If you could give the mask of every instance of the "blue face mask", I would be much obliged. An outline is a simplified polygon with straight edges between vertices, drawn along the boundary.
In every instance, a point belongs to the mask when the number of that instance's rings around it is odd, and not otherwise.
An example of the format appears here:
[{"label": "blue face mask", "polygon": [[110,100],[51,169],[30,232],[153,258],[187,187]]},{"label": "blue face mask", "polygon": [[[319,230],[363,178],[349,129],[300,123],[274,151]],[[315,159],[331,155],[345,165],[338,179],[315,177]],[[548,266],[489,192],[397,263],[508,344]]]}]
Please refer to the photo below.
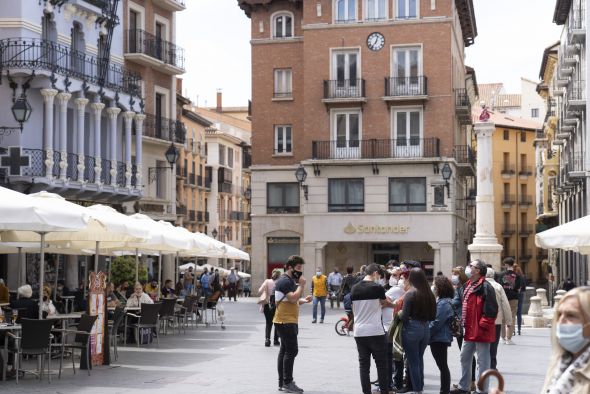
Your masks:
[{"label": "blue face mask", "polygon": [[583,332],[583,324],[558,324],[557,326],[556,335],[558,339],[559,344],[566,350],[572,353],[576,353],[582,350],[590,342],[589,338],[584,337]]},{"label": "blue face mask", "polygon": [[466,273],[467,278],[471,278],[472,273],[471,271],[471,267],[467,267],[465,270],[465,275]]}]

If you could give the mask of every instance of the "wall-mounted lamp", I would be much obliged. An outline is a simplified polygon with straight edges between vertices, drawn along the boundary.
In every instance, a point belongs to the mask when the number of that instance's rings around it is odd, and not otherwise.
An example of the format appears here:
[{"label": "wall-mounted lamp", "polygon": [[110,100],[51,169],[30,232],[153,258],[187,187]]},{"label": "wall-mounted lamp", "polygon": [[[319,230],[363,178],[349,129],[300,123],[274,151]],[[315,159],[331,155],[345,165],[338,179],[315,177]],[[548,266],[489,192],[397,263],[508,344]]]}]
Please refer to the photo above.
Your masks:
[{"label": "wall-mounted lamp", "polygon": [[443,179],[445,180],[445,186],[447,189],[447,195],[449,199],[450,197],[450,185],[449,181],[451,177],[453,172],[448,162],[446,162],[443,167],[441,171]]},{"label": "wall-mounted lamp", "polygon": [[148,168],[148,183],[153,183],[157,178],[160,173],[164,170],[170,169],[172,172],[174,163],[178,160],[179,155],[179,151],[174,145],[172,142],[165,153],[165,157],[170,166],[171,167],[152,167]]},{"label": "wall-mounted lamp", "polygon": [[296,178],[299,183],[301,189],[302,188],[304,192],[305,201],[306,200],[308,200],[308,186],[304,183],[306,179],[307,175],[307,173],[303,165],[301,163],[300,165],[295,172],[295,174]]}]

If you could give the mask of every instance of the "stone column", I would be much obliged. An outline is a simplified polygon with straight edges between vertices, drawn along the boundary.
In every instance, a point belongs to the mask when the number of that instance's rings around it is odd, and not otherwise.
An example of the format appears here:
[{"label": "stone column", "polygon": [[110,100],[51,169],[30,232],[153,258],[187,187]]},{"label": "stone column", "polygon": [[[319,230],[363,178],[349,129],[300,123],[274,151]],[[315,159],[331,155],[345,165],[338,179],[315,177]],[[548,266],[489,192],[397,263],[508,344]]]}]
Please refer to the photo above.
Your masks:
[{"label": "stone column", "polygon": [[315,269],[319,268],[323,273],[327,275],[327,270],[326,263],[324,257],[324,247],[328,244],[325,242],[316,242],[315,245]]},{"label": "stone column", "polygon": [[60,166],[60,179],[64,180],[66,179],[67,163],[67,106],[72,94],[63,92],[58,94],[57,93],[57,98],[59,106],[60,113],[59,120],[60,144],[60,150],[61,158],[59,166]]},{"label": "stone column", "polygon": [[218,166],[211,166],[211,184],[207,210],[209,211],[210,215],[210,231],[213,231],[213,229],[217,229],[219,231],[218,226],[219,228],[220,219],[218,209],[219,190],[218,185]]},{"label": "stone column", "polygon": [[461,264],[456,264],[457,256],[457,252],[455,242],[439,242],[440,250],[440,270],[446,275],[451,272],[453,267]]},{"label": "stone column", "polygon": [[91,104],[94,116],[94,150],[95,168],[94,166],[95,174],[95,183],[100,184],[101,180],[102,165],[101,158],[101,115],[105,105],[99,102],[96,102]]},{"label": "stone column", "polygon": [[78,256],[74,255],[67,255],[66,258],[66,276],[65,274],[66,282],[66,286],[71,289],[74,289],[78,287],[79,283],[78,284],[79,279],[78,278],[79,274],[78,263]]},{"label": "stone column", "polygon": [[136,144],[135,148],[136,152],[136,157],[135,161],[136,165],[136,188],[140,189],[142,184],[141,185],[142,173],[142,142],[143,126],[143,122],[147,116],[144,114],[136,114],[134,118],[135,119],[136,133]]},{"label": "stone column", "polygon": [[111,168],[110,172],[111,176],[111,185],[117,185],[117,173],[118,169],[117,156],[117,119],[118,115],[121,111],[121,109],[117,107],[107,107],[107,112],[109,119],[109,141],[110,145],[109,152],[110,153],[109,158],[111,162]]},{"label": "stone column", "polygon": [[172,255],[168,254],[161,257],[163,257],[162,270],[163,268],[162,275],[162,281],[161,286],[163,286],[164,282],[169,279],[173,279],[175,284],[176,282],[174,278],[175,278],[175,260],[176,254]]},{"label": "stone column", "polygon": [[76,98],[74,101],[76,107],[77,113],[77,130],[78,136],[77,136],[78,172],[78,181],[84,181],[85,159],[85,152],[84,148],[85,136],[85,108],[89,101],[88,99],[84,98]]},{"label": "stone column", "polygon": [[472,244],[467,247],[470,253],[471,260],[480,259],[492,265],[493,269],[499,272],[501,268],[500,263],[500,257],[503,246],[499,245],[495,234],[494,221],[494,208],[493,185],[492,181],[493,167],[492,138],[495,128],[495,124],[488,122],[483,123],[479,122],[474,126],[477,142],[477,186],[476,209],[476,233]]},{"label": "stone column", "polygon": [[437,242],[429,242],[428,244],[433,250],[433,270],[434,274],[436,274],[436,272],[443,270],[441,268],[441,257],[440,244]]},{"label": "stone column", "polygon": [[53,117],[54,111],[54,99],[58,92],[56,89],[41,89],[41,95],[43,96],[44,104],[44,148],[46,156],[45,163],[45,175],[48,179],[52,177],[53,159],[53,145],[54,121]]},{"label": "stone column", "polygon": [[124,116],[125,142],[125,156],[126,170],[125,174],[126,182],[126,187],[131,188],[132,161],[131,159],[132,131],[132,122],[135,115],[134,111],[126,111],[123,116]]}]

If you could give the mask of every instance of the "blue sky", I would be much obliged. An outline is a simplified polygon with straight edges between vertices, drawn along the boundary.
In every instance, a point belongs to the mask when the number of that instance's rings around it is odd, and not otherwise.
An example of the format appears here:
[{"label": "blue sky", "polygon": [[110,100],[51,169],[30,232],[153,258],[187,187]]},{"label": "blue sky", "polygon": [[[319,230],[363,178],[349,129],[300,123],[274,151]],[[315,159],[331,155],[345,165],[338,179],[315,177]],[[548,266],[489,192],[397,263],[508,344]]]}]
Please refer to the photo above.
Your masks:
[{"label": "blue sky", "polygon": [[[233,106],[245,106],[250,96],[251,85],[250,35],[250,21],[238,6],[236,0],[186,0],[187,9],[177,14],[177,43],[185,49],[187,73],[183,76],[184,90],[190,99],[202,106],[214,106],[217,89],[223,89],[224,105]],[[521,76],[537,81],[543,49],[557,41],[562,29],[551,22],[556,0],[474,0],[478,32],[474,45],[467,49],[466,64],[475,68],[478,82],[504,82],[508,93],[519,93]]]}]

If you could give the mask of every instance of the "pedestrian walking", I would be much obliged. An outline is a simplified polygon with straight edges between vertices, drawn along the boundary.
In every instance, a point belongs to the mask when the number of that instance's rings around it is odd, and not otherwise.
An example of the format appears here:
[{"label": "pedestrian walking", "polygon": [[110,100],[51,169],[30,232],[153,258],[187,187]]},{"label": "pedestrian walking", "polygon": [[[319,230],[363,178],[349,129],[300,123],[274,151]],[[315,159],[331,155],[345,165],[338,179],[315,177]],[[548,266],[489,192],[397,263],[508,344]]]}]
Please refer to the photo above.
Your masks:
[{"label": "pedestrian walking", "polygon": [[325,304],[326,298],[328,294],[328,286],[327,277],[323,275],[320,269],[316,269],[316,275],[312,279],[311,290],[313,297],[312,319],[312,323],[317,323],[317,307],[319,302],[321,309],[321,314],[320,323],[324,323],[325,311]]},{"label": "pedestrian walking", "polygon": [[350,293],[352,287],[356,282],[356,277],[353,272],[354,272],[354,268],[352,266],[348,266],[346,269],[347,274],[344,277],[342,282],[341,291],[341,295],[343,300],[345,296]]},{"label": "pedestrian walking", "polygon": [[515,262],[515,272],[523,278],[518,298],[517,315],[517,333],[519,336],[521,335],[522,317],[523,308],[526,295],[527,279],[519,265]]},{"label": "pedestrian walking", "polygon": [[571,277],[564,282],[563,286],[563,290],[568,291],[569,291],[575,288],[576,286],[576,285],[572,279]]},{"label": "pedestrian walking", "polygon": [[237,287],[239,278],[237,274],[236,273],[234,268],[231,268],[230,273],[227,278],[228,286],[228,298],[230,302],[233,296],[234,301],[237,302],[237,294],[238,290]]},{"label": "pedestrian walking", "polygon": [[[271,277],[264,281],[258,290],[259,297],[263,294],[265,295],[265,303],[263,306],[263,312],[266,320],[265,331],[265,346],[270,348],[271,342],[271,333],[273,325],[273,320],[275,313],[276,306],[275,293],[275,281],[278,280],[281,274],[279,270],[276,269],[272,271]],[[274,335],[274,345],[279,346],[280,344],[277,329],[275,326]]]},{"label": "pedestrian walking", "polygon": [[490,346],[490,369],[497,369],[497,354],[498,346],[501,335],[501,330],[502,324],[506,324],[507,329],[511,329],[513,325],[512,316],[509,301],[502,286],[494,280],[495,273],[491,266],[487,266],[486,280],[491,284],[495,291],[496,298],[498,305],[498,312],[495,324],[495,341]]},{"label": "pedestrian walking", "polygon": [[[504,289],[510,305],[511,313],[511,321],[515,321],[518,304],[518,298],[522,283],[523,278],[514,271],[514,260],[512,257],[508,257],[503,260],[503,263],[506,267],[506,271],[502,272],[499,277],[498,282]],[[515,344],[512,340],[514,333],[514,326],[507,328],[506,324],[502,324],[501,336],[504,343],[510,345]]]},{"label": "pedestrian walking", "polygon": [[401,312],[401,318],[403,322],[402,335],[402,344],[406,355],[412,388],[415,393],[422,393],[424,384],[424,365],[423,356],[430,339],[429,328],[429,321],[435,320],[436,316],[436,301],[427,281],[423,270],[419,268],[410,269],[409,282],[412,287],[404,297],[403,308]]},{"label": "pedestrian walking", "polygon": [[184,288],[187,294],[189,295],[193,293],[194,285],[193,283],[194,279],[193,272],[193,268],[189,267],[187,271],[184,272],[183,278],[183,282]]},{"label": "pedestrian walking", "polygon": [[365,276],[362,281],[353,286],[351,293],[353,312],[355,321],[353,331],[359,357],[360,380],[363,394],[371,394],[370,370],[371,356],[375,361],[379,385],[379,393],[384,394],[389,394],[387,370],[386,333],[382,324],[382,306],[394,307],[392,303],[386,300],[385,289],[378,282],[382,276],[380,266],[374,263],[368,265],[365,269]]},{"label": "pedestrian walking", "polygon": [[333,271],[329,274],[328,279],[328,288],[330,295],[330,308],[333,309],[335,300],[338,308],[340,308],[341,294],[341,288],[343,280],[343,276],[339,272],[339,268],[335,267]]},{"label": "pedestrian walking", "polygon": [[279,381],[279,389],[289,393],[300,393],[304,391],[297,386],[293,378],[293,370],[295,358],[298,353],[298,331],[299,305],[305,303],[311,302],[311,296],[302,299],[302,297],[306,281],[303,275],[304,258],[295,255],[289,257],[285,266],[285,274],[280,277],[275,283],[275,294],[276,308],[273,322],[279,334],[280,340],[280,348],[278,356],[277,365]]},{"label": "pedestrian walking", "polygon": [[[473,260],[464,272],[469,279],[465,285],[462,308],[462,320],[464,328],[464,340],[461,351],[460,359],[462,372],[459,386],[451,391],[452,394],[469,394],[472,380],[472,362],[474,354],[477,353],[478,374],[477,378],[490,367],[490,345],[495,339],[495,320],[499,311],[494,289],[485,279],[487,268],[484,262],[480,260]],[[488,391],[489,381],[485,382],[483,393]]]},{"label": "pedestrian walking", "polygon": [[430,347],[432,355],[440,372],[440,394],[448,394],[450,390],[451,379],[450,372],[448,365],[448,348],[451,344],[453,338],[450,326],[451,319],[456,315],[452,306],[451,301],[454,296],[455,291],[450,280],[444,276],[437,276],[434,280],[434,293],[436,297],[436,318],[429,323],[430,337]]}]

